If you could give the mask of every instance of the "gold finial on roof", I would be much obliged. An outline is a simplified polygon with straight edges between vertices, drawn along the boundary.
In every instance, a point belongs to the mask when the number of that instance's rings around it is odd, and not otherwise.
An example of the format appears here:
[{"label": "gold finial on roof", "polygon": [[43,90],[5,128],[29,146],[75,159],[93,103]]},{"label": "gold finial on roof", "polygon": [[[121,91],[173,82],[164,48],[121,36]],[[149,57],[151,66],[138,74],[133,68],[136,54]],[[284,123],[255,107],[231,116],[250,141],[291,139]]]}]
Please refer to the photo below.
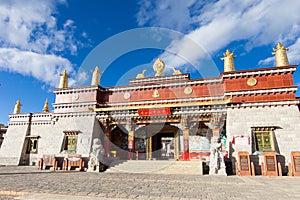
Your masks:
[{"label": "gold finial on roof", "polygon": [[64,71],[61,75],[60,73],[61,78],[60,81],[59,88],[67,88],[68,86],[68,81],[69,75],[68,77],[67,73],[65,69]]},{"label": "gold finial on roof", "polygon": [[43,109],[44,112],[49,112],[48,101],[48,99],[46,99]]},{"label": "gold finial on roof", "polygon": [[146,70],[145,69],[141,72],[143,73],[137,74],[136,79],[145,78],[145,74]]},{"label": "gold finial on roof", "polygon": [[174,72],[173,75],[175,75],[182,74],[181,70],[178,70],[174,67],[172,68]]},{"label": "gold finial on roof", "polygon": [[162,73],[165,68],[165,64],[159,57],[155,62],[153,66],[154,71],[156,72],[155,76],[163,76],[163,75]]},{"label": "gold finial on roof", "polygon": [[223,54],[224,56],[224,57],[220,59],[224,61],[224,72],[226,72],[235,71],[234,62],[234,60],[236,57],[233,52],[231,52],[227,49],[225,53]]},{"label": "gold finial on roof", "polygon": [[91,85],[100,85],[100,77],[102,73],[102,72],[99,71],[99,67],[97,65],[94,70],[94,71],[91,72],[93,73],[92,78]]},{"label": "gold finial on roof", "polygon": [[276,65],[277,66],[288,66],[289,64],[286,51],[290,50],[288,49],[290,48],[285,48],[279,41],[276,47],[276,50],[274,47],[273,50],[272,54],[275,55]]},{"label": "gold finial on roof", "polygon": [[15,105],[14,109],[14,113],[12,114],[20,114],[20,110],[22,105],[21,106],[20,100],[18,100]]}]

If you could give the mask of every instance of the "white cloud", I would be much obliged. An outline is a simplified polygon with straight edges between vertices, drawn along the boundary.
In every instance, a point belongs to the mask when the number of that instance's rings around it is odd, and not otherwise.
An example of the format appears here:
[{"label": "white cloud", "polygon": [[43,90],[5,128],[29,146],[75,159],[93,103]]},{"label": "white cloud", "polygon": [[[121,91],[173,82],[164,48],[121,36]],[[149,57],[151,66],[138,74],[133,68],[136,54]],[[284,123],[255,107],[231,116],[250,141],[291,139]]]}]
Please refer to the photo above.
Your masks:
[{"label": "white cloud", "polygon": [[62,28],[58,28],[57,20],[54,16],[56,13],[56,7],[58,3],[67,3],[63,0],[58,1],[52,0],[45,1],[27,0],[27,2],[15,0],[0,1],[0,69],[19,73],[25,75],[31,76],[54,87],[58,85],[59,79],[59,74],[65,69],[70,72],[74,73],[73,67],[70,61],[63,57],[66,53],[76,54],[78,43],[74,37],[74,32],[75,28],[74,21],[68,20],[63,24]]},{"label": "white cloud", "polygon": [[27,76],[31,76],[37,79],[47,83],[52,86],[55,87],[59,81],[61,73],[66,69],[69,74],[74,74],[74,69],[73,71],[72,64],[67,59],[54,55],[44,55],[29,51],[24,51],[14,48],[0,48],[0,70],[2,70],[19,73]]},{"label": "white cloud", "polygon": [[[168,28],[174,29],[182,32],[202,46],[212,55],[234,42],[245,41],[244,51],[249,51],[253,48],[265,45],[274,45],[279,41],[286,41],[290,47],[289,57],[291,61],[299,62],[300,58],[296,56],[299,52],[297,45],[300,34],[300,19],[299,15],[300,1],[288,0],[284,1],[278,0],[271,0],[267,1],[259,0],[221,0],[212,2],[194,1],[180,1],[180,8],[174,5],[173,1],[165,1],[162,7],[159,0],[153,1],[144,0],[140,4],[140,11],[137,16],[137,20],[140,25],[163,26],[168,23]],[[186,47],[184,40],[176,40],[168,49],[180,53],[185,52],[194,54],[194,61],[199,60],[201,56]],[[184,60],[180,59],[176,64],[180,66],[184,64]],[[267,60],[259,62],[262,63],[272,62],[272,57]],[[167,60],[175,60],[171,57]],[[168,57],[168,55],[161,57]]]}]

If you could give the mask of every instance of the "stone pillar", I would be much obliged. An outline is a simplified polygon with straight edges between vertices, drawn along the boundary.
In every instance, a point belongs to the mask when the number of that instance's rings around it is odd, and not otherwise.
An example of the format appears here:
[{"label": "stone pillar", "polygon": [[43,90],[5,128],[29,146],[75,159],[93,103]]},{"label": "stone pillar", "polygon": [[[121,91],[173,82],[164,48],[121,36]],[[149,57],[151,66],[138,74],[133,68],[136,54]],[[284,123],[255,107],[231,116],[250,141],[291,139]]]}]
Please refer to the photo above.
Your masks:
[{"label": "stone pillar", "polygon": [[149,158],[149,139],[146,135],[146,160],[150,159]]},{"label": "stone pillar", "polygon": [[153,136],[149,137],[149,160],[153,159],[152,158],[152,137]]},{"label": "stone pillar", "polygon": [[184,161],[188,161],[190,160],[189,143],[189,130],[190,132],[188,125],[188,120],[187,116],[182,116],[181,120],[181,124],[183,135],[183,159]]}]

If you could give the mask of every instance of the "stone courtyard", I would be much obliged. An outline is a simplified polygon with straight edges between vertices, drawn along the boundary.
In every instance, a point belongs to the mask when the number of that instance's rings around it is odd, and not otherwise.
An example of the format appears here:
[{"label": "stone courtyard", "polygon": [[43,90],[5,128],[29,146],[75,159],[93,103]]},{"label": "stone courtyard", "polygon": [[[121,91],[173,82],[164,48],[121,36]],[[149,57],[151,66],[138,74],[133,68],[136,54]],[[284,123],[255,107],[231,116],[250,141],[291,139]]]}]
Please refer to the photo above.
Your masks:
[{"label": "stone courtyard", "polygon": [[252,177],[224,176],[216,175],[212,176],[206,175],[157,174],[123,173],[92,173],[72,171],[52,171],[48,170],[38,171],[36,167],[22,166],[14,167],[0,166],[0,199],[79,199],[158,199],[162,200],[167,199],[234,199],[300,199],[300,192],[299,187],[300,181],[300,177],[266,177],[258,176]]}]

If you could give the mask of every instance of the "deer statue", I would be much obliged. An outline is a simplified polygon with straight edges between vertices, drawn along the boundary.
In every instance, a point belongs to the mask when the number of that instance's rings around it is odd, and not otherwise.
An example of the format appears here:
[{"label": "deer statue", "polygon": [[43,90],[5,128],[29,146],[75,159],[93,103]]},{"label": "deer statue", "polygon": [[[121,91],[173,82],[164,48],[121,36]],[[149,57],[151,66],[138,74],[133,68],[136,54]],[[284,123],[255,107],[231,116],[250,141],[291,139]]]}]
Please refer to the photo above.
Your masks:
[{"label": "deer statue", "polygon": [[146,70],[144,70],[141,72],[143,73],[137,74],[136,79],[145,78],[145,74]]},{"label": "deer statue", "polygon": [[173,75],[175,75],[182,74],[181,70],[177,70],[174,66],[173,69],[174,72]]}]

